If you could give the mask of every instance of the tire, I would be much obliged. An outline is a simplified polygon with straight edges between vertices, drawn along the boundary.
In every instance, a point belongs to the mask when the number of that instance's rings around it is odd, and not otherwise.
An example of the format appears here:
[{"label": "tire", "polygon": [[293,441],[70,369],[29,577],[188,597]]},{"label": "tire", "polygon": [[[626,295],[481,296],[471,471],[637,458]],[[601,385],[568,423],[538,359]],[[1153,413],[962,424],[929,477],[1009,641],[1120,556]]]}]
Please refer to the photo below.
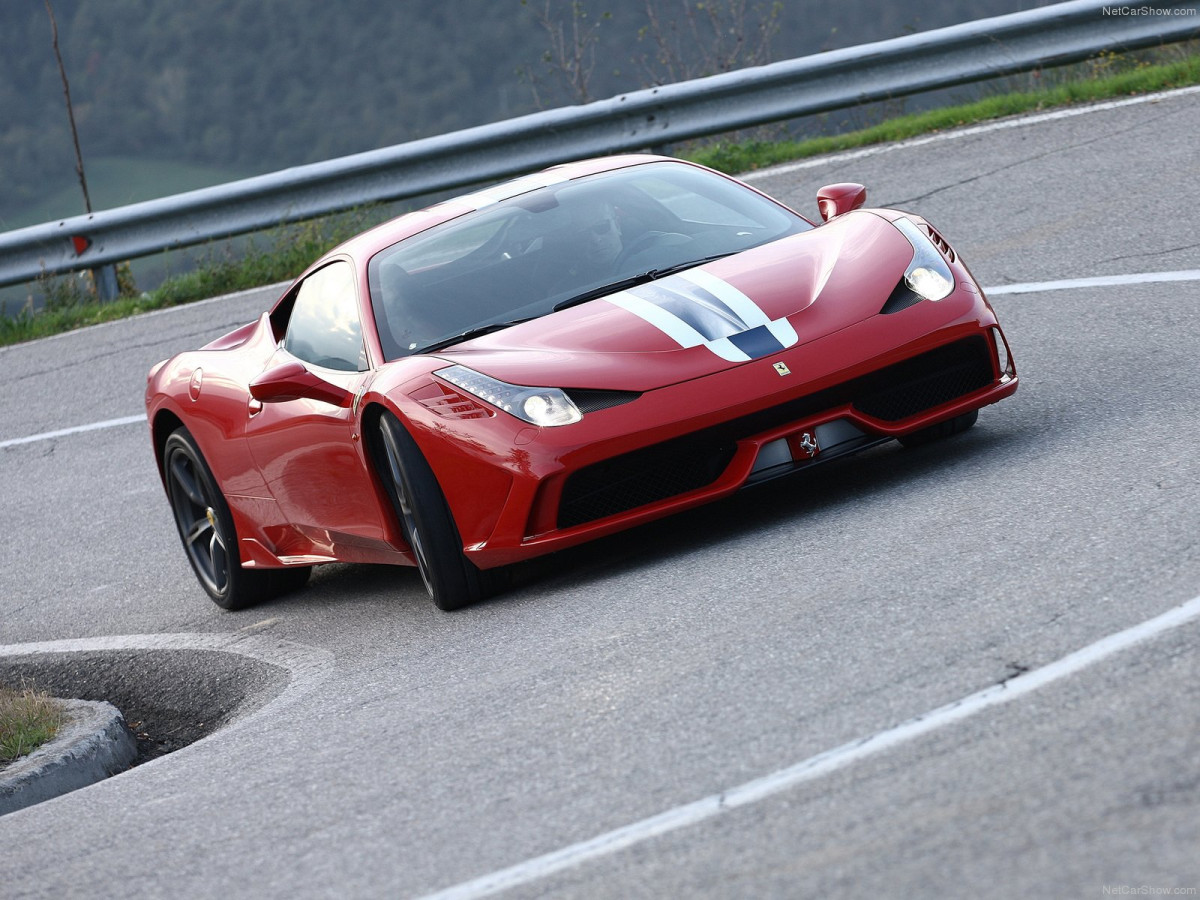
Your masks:
[{"label": "tire", "polygon": [[229,508],[202,454],[187,429],[180,427],[168,437],[163,450],[163,468],[168,497],[185,553],[201,586],[217,605],[228,610],[242,609],[290,590],[298,589],[307,581],[312,567],[298,567],[294,569],[244,569],[241,564],[235,527]]},{"label": "tire", "polygon": [[913,433],[897,438],[904,447],[917,447],[952,436],[971,428],[976,422],[978,418],[978,410],[973,410],[969,412]]},{"label": "tire", "polygon": [[292,593],[299,590],[305,586],[309,580],[312,570],[312,566],[291,566],[284,568],[262,570],[269,576],[270,584],[270,596],[275,597]]},{"label": "tire", "polygon": [[389,493],[402,532],[411,549],[428,595],[439,609],[449,611],[465,607],[490,595],[497,583],[497,577],[492,571],[482,572],[462,552],[462,542],[443,494],[431,469],[413,438],[394,415],[385,411],[380,418],[377,431],[377,460],[380,476]]}]

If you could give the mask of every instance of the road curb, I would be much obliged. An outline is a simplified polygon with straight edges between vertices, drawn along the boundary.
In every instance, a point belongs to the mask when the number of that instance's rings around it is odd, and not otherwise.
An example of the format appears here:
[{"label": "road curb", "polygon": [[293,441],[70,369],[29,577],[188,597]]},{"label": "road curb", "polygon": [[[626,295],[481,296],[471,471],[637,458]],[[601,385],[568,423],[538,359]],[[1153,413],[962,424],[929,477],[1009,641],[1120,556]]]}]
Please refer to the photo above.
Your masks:
[{"label": "road curb", "polygon": [[70,719],[56,737],[0,772],[0,816],[89,785],[126,770],[137,756],[136,740],[127,727],[120,711],[105,701],[61,700]]}]

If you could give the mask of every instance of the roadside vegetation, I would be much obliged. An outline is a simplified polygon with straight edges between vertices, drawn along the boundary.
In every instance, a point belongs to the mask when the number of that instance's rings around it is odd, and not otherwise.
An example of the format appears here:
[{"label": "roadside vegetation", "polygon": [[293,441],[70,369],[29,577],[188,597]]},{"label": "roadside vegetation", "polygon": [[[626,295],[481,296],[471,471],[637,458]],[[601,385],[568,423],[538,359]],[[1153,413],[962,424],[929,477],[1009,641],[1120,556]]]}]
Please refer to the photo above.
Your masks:
[{"label": "roadside vegetation", "polygon": [[25,688],[18,690],[0,686],[0,769],[53,738],[67,719],[60,703],[45,693],[31,688]]},{"label": "roadside vegetation", "polygon": [[[1038,71],[1010,79],[1015,89],[969,103],[888,118],[872,126],[845,133],[799,141],[781,140],[718,141],[689,152],[688,158],[732,175],[799,159],[900,140],[1008,116],[1183,87],[1200,83],[1200,56],[1193,53],[1169,62],[1149,62],[1145,57],[1111,54],[1059,71]],[[1160,56],[1169,50],[1153,51]]]},{"label": "roadside vegetation", "polygon": [[99,301],[90,273],[41,277],[34,287],[43,299],[43,308],[35,309],[32,293],[16,316],[0,317],[0,345],[17,343],[154,310],[293,279],[325,251],[375,223],[380,217],[368,208],[348,213],[276,228],[237,252],[228,245],[213,245],[192,271],[167,279],[157,289],[147,292],[137,291],[127,265],[118,266],[119,299],[106,303]]},{"label": "roadside vegetation", "polygon": [[[1130,55],[1109,55],[1062,69],[1016,76],[1005,81],[1007,91],[970,103],[888,118],[873,125],[850,132],[796,141],[757,138],[700,143],[677,148],[679,155],[733,175],[793,160],[912,137],[1007,116],[1200,84],[1200,56],[1193,43]],[[0,317],[0,345],[12,344],[149,311],[294,278],[321,253],[384,217],[382,210],[367,208],[314,221],[281,227],[236,252],[228,244],[214,245],[194,271],[170,279],[151,292],[138,292],[126,266],[118,269],[121,296],[114,302],[100,303],[88,275],[41,278],[36,288],[45,305],[35,310],[32,296],[16,316]]]}]

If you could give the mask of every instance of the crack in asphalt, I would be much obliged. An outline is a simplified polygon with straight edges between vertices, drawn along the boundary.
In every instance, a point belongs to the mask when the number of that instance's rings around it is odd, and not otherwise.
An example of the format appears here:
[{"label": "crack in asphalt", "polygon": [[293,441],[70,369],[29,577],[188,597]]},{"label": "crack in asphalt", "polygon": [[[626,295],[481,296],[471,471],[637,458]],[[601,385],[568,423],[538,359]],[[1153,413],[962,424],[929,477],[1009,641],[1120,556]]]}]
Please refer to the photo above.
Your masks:
[{"label": "crack in asphalt", "polygon": [[1014,661],[1006,663],[1007,671],[1005,675],[997,684],[1004,686],[1014,679],[1030,671],[1030,666]]},{"label": "crack in asphalt", "polygon": [[1192,244],[1160,250],[1148,251],[1140,253],[1109,257],[1109,261],[1113,262],[1121,260],[1155,257],[1172,253],[1196,249],[1200,248],[1200,243],[1194,243]]},{"label": "crack in asphalt", "polygon": [[[6,384],[14,384],[31,379],[49,376],[61,377],[63,373],[75,368],[127,352],[158,346],[163,343],[163,338],[160,334],[156,339],[134,344],[128,344],[109,350],[78,358],[60,362],[53,366],[19,375],[5,378]],[[189,339],[211,334],[216,328],[221,328],[224,333],[245,323],[240,321],[221,325],[209,325],[205,328],[176,335],[172,335],[172,339]]]},{"label": "crack in asphalt", "polygon": [[899,200],[889,200],[889,206],[900,207],[919,202],[948,190],[954,189],[1017,167],[1099,142],[1108,140],[1133,131],[1137,131],[1147,125],[1162,119],[1181,114],[1185,110],[1168,110],[1158,115],[1152,116],[1137,123],[1117,131],[1108,131],[1101,135],[1087,140],[1059,147],[1028,157],[1020,159],[991,170],[942,186],[916,196]]}]

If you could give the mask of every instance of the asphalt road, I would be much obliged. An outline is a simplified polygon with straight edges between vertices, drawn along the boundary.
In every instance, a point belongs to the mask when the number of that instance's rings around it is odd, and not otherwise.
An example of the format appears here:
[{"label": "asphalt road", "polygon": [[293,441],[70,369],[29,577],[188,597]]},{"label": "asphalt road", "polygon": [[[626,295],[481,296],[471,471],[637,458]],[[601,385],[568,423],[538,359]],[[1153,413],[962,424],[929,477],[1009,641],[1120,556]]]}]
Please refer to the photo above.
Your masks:
[{"label": "asphalt road", "polygon": [[[0,819],[0,896],[415,897],[463,885],[457,896],[483,896],[485,875],[507,872],[513,897],[1098,897],[1143,889],[1200,888],[1200,620],[1186,617],[1115,647],[1099,643],[1200,596],[1200,365],[1200,280],[1008,293],[992,298],[1013,346],[1023,386],[959,439],[909,452],[890,444],[838,465],[546,560],[510,594],[459,614],[434,610],[412,570],[341,566],[320,569],[304,592],[242,613],[222,613],[201,594],[181,554],[142,423],[5,446],[15,439],[138,414],[148,366],[250,319],[271,299],[263,291],[0,350],[0,646],[52,641],[59,650],[150,646],[248,654],[290,673],[290,685],[211,737],[103,783]],[[940,227],[985,286],[1200,269],[1200,94],[1193,93],[756,175],[753,183],[813,215],[819,185],[848,179],[868,184],[870,204],[912,208]],[[953,704],[1002,684],[1015,690],[1006,703]],[[809,771],[799,764],[871,736],[882,736]],[[738,788],[766,778],[769,786],[743,803]]]}]

